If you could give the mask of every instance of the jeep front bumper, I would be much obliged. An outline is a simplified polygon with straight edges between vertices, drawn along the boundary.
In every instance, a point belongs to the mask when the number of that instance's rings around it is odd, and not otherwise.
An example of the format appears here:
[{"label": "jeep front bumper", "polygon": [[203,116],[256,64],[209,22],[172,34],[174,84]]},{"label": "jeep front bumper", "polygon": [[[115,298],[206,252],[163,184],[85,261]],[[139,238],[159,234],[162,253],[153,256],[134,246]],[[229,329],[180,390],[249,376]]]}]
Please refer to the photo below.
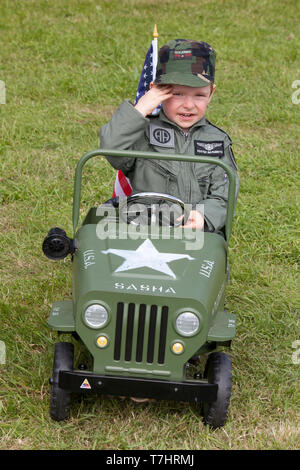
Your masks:
[{"label": "jeep front bumper", "polygon": [[196,403],[203,402],[211,402],[217,399],[218,384],[210,384],[201,380],[197,381],[185,381],[181,382],[135,378],[122,377],[94,374],[87,371],[60,371],[58,384],[60,388],[71,392],[80,393],[93,393],[107,395],[112,395],[142,398],[152,398],[160,400],[172,400]]}]

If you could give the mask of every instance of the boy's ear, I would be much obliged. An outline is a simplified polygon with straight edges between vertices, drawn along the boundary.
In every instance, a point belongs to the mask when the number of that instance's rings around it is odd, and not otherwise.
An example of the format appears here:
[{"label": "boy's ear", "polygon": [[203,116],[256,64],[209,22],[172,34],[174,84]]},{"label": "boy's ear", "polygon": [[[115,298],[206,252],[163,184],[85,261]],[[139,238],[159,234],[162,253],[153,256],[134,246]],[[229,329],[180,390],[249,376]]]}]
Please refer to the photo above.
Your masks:
[{"label": "boy's ear", "polygon": [[151,82],[150,83],[149,89],[150,88],[151,90],[154,85],[154,82],[153,81]]},{"label": "boy's ear", "polygon": [[209,103],[210,101],[211,100],[216,89],[216,86],[213,82],[211,89],[210,95],[209,98]]}]

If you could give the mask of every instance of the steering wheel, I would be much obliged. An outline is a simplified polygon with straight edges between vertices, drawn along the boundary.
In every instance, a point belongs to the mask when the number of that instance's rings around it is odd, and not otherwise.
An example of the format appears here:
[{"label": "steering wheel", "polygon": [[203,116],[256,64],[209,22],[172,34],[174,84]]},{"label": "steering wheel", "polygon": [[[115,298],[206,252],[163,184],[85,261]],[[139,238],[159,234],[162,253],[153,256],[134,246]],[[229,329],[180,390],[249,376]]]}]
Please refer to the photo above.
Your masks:
[{"label": "steering wheel", "polygon": [[[162,226],[179,226],[184,224],[188,217],[187,211],[182,200],[173,196],[167,194],[151,192],[141,192],[119,201],[119,215],[122,220],[128,224],[141,225],[150,225],[150,224]],[[177,219],[182,215],[184,216],[182,220],[178,221]]]}]

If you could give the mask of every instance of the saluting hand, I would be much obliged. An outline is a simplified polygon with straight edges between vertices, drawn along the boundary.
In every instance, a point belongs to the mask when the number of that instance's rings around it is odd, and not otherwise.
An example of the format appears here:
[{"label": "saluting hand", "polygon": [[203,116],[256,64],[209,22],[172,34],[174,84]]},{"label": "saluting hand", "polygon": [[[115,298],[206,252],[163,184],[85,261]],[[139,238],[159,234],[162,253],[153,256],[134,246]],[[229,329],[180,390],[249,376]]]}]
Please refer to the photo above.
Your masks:
[{"label": "saluting hand", "polygon": [[173,89],[172,85],[158,85],[152,84],[150,90],[143,95],[139,100],[135,106],[135,110],[136,108],[145,117],[150,114],[163,102],[168,99],[172,97],[172,89]]}]

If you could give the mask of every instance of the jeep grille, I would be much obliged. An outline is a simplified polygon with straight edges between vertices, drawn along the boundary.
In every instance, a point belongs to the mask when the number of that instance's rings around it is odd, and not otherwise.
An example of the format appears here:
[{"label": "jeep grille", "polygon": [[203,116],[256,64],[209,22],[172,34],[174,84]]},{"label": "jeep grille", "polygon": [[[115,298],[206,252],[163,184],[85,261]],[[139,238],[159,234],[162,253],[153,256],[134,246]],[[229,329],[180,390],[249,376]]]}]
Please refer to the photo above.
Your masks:
[{"label": "jeep grille", "polygon": [[114,360],[120,360],[153,363],[156,362],[163,365],[165,358],[165,354],[168,314],[168,306],[147,305],[143,304],[137,305],[133,303],[128,304],[119,302],[117,306],[117,311],[114,352]]}]

